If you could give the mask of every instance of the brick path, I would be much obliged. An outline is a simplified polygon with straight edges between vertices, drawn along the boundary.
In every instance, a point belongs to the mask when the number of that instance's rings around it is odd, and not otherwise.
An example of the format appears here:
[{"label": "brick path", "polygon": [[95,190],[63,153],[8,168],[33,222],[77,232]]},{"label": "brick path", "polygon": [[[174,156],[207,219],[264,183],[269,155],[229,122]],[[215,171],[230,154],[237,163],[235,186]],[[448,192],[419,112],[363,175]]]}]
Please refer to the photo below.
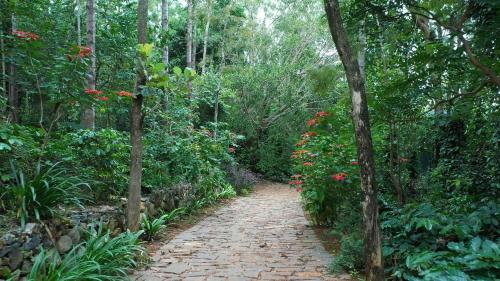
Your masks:
[{"label": "brick path", "polygon": [[268,183],[257,187],[255,192],[247,197],[241,197],[177,236],[159,249],[155,254],[150,268],[141,272],[136,272],[133,279],[143,281],[172,280],[340,280],[326,275],[326,267],[332,258],[324,249],[311,228],[306,226],[308,222],[305,218],[299,200],[299,194],[285,185]]}]

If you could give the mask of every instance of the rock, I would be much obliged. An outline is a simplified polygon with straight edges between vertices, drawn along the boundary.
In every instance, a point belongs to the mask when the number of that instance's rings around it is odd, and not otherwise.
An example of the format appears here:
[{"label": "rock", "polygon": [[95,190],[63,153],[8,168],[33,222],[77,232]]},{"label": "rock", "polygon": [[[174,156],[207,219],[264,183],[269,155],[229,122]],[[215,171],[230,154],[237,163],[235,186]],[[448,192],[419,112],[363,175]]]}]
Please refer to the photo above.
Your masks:
[{"label": "rock", "polygon": [[23,234],[31,235],[35,232],[38,231],[38,224],[34,223],[27,223],[22,231]]},{"label": "rock", "polygon": [[31,261],[27,260],[25,260],[22,265],[21,270],[21,272],[26,274],[30,272],[33,266],[33,263]]},{"label": "rock", "polygon": [[21,246],[22,245],[18,242],[17,242],[5,247],[1,250],[0,251],[0,258],[4,257],[5,256],[15,250],[19,249]]},{"label": "rock", "polygon": [[3,240],[5,244],[5,245],[9,245],[17,241],[16,236],[12,233],[8,233],[3,236],[2,236],[1,240]]},{"label": "rock", "polygon": [[21,265],[23,261],[23,253],[21,249],[19,248],[12,250],[9,254],[9,266],[11,270],[15,270],[19,268]]},{"label": "rock", "polygon": [[40,236],[41,235],[34,235],[33,237],[29,238],[27,242],[24,244],[23,248],[28,251],[35,249],[41,244],[42,240]]},{"label": "rock", "polygon": [[57,242],[57,248],[58,250],[61,254],[64,253],[68,252],[71,248],[73,244],[71,237],[66,235],[64,235],[60,237],[60,238]]},{"label": "rock", "polygon": [[75,228],[71,229],[67,235],[72,239],[72,243],[74,244],[78,244],[81,238],[80,236],[80,232],[78,227],[73,227]]}]

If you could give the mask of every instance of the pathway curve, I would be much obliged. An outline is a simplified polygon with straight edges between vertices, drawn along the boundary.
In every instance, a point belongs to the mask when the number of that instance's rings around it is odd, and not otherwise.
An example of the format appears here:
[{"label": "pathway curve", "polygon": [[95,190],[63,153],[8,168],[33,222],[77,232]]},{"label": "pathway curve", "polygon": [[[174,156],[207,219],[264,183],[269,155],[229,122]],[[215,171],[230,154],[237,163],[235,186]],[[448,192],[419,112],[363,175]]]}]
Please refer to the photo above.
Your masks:
[{"label": "pathway curve", "polygon": [[258,185],[255,191],[249,197],[241,197],[203,220],[191,228],[181,233],[160,248],[153,256],[153,262],[148,270],[136,272],[134,280],[146,281],[169,280],[338,280],[326,274],[326,268],[332,258],[325,250],[308,224],[299,201],[299,194],[285,185],[272,183]]}]

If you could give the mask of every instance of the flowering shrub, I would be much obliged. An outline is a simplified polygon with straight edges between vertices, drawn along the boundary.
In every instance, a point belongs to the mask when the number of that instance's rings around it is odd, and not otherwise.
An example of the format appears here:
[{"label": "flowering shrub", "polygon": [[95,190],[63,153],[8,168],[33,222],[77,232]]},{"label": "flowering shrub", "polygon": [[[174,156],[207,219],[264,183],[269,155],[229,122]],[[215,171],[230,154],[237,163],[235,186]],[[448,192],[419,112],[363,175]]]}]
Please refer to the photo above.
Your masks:
[{"label": "flowering shrub", "polygon": [[359,171],[355,148],[352,138],[343,127],[351,126],[344,124],[338,127],[332,122],[338,122],[334,115],[322,110],[306,123],[310,128],[309,132],[304,133],[296,145],[297,149],[293,151],[291,156],[296,174],[292,176],[292,180],[289,183],[291,187],[302,193],[306,209],[311,215],[315,223],[325,225],[331,225],[337,216],[339,208],[360,194]]}]

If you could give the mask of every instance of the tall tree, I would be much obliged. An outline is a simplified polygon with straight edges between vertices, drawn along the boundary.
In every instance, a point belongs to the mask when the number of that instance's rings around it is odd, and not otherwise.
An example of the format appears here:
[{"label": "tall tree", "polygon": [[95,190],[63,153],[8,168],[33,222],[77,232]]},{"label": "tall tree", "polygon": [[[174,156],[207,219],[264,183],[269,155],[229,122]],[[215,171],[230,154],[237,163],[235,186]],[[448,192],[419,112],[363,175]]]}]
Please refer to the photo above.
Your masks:
[{"label": "tall tree", "polygon": [[[96,61],[95,44],[96,30],[95,7],[95,0],[87,0],[87,7],[86,5],[87,13],[87,47],[91,49],[90,64],[87,81],[87,88],[95,91],[96,85]],[[93,105],[87,105],[83,107],[81,114],[81,126],[86,129],[95,129],[95,109]]]},{"label": "tall tree", "polygon": [[[188,17],[187,22],[186,48],[186,66],[190,68],[194,69],[193,54],[193,0],[187,0]],[[188,95],[190,101],[192,98],[192,82],[190,81],[189,80],[188,85],[189,92]]]},{"label": "tall tree", "polygon": [[[162,39],[163,45],[162,56],[162,60],[166,68],[167,73],[168,72],[169,58],[168,34],[169,26],[169,1],[167,0],[162,0],[161,11],[161,19]],[[168,107],[169,99],[167,92],[164,97],[163,106],[164,111],[167,111]]]},{"label": "tall tree", "polygon": [[186,66],[190,68],[192,68],[192,56],[193,36],[193,0],[187,0],[187,6],[188,12],[186,38]]},{"label": "tall tree", "polygon": [[164,46],[163,44],[162,60],[166,67],[168,68],[169,60],[169,53],[168,40],[169,18],[169,1],[167,0],[162,0],[161,12],[161,17],[162,39]]},{"label": "tall tree", "polygon": [[[128,201],[127,212],[127,218],[128,228],[132,231],[136,231],[139,229],[140,209],[142,174],[142,162],[143,146],[142,142],[143,126],[143,120],[144,116],[142,110],[144,96],[141,93],[142,88],[146,83],[146,78],[142,70],[138,70],[137,74],[135,90],[136,94],[132,102],[131,125],[131,142],[132,146],[130,176]],[[138,17],[137,21],[138,37],[139,44],[147,44],[147,29],[148,7],[148,0],[139,0],[138,5]]]},{"label": "tall tree", "polygon": [[204,34],[203,49],[203,54],[201,66],[202,67],[201,72],[205,74],[206,69],[207,57],[207,48],[209,33],[210,25],[212,10],[212,0],[207,0],[207,17]]},{"label": "tall tree", "polygon": [[355,130],[355,134],[359,160],[361,168],[361,183],[364,194],[363,212],[364,226],[364,249],[366,256],[365,274],[366,280],[384,280],[384,274],[380,232],[379,226],[377,194],[377,189],[375,179],[375,165],[368,111],[365,83],[359,67],[358,60],[348,39],[348,37],[342,21],[340,8],[338,0],[324,0],[324,5],[328,21],[331,34],[344,67],[350,91],[352,103],[352,118]]}]

